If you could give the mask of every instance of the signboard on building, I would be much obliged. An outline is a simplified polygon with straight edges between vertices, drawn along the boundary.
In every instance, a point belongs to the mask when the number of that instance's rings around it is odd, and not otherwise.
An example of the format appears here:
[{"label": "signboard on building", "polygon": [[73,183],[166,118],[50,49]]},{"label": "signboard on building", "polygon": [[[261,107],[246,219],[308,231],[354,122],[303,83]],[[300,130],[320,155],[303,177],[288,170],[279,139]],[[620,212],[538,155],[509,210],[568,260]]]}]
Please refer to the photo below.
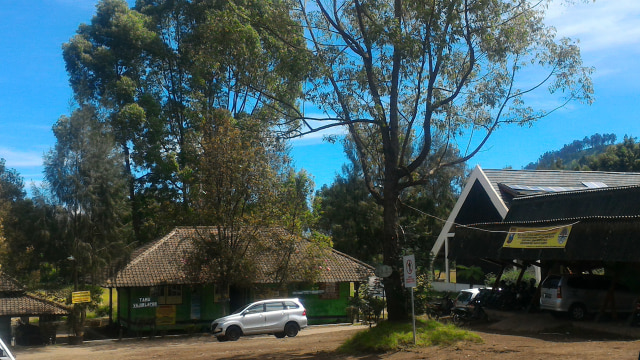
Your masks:
[{"label": "signboard on building", "polygon": [[134,309],[145,308],[153,308],[158,307],[158,303],[156,298],[154,297],[140,297],[136,303],[135,301],[132,305],[133,310]]},{"label": "signboard on building", "polygon": [[163,325],[175,325],[176,321],[176,305],[161,305],[156,308],[156,325],[160,326]]},{"label": "signboard on building", "polygon": [[511,227],[503,245],[504,248],[519,248],[523,249],[540,248],[565,248],[571,230],[571,226],[563,226],[559,227]]}]

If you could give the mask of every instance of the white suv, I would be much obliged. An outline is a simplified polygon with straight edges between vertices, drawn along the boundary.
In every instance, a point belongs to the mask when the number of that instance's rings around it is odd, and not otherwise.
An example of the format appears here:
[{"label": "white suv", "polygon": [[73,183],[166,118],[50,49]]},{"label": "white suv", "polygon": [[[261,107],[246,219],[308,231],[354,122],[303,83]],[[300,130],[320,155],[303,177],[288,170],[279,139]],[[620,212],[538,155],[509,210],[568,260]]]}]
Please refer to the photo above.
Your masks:
[{"label": "white suv", "polygon": [[224,341],[228,340],[235,341],[242,335],[261,334],[274,334],[277,338],[292,337],[296,336],[299,330],[307,327],[307,322],[306,311],[304,307],[296,297],[292,299],[274,299],[258,301],[245,306],[230,315],[217,319],[212,323],[211,328],[212,333],[220,341]]}]

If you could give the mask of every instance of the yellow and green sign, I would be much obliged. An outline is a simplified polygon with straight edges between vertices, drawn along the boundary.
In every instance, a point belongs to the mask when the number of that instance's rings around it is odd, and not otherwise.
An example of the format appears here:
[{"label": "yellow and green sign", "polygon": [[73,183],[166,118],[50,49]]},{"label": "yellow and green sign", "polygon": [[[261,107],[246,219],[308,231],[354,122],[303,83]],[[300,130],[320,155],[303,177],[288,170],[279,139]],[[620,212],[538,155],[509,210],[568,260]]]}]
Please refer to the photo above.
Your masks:
[{"label": "yellow and green sign", "polygon": [[87,303],[91,302],[91,300],[90,291],[75,291],[77,292],[72,292],[72,302],[73,304],[80,303]]},{"label": "yellow and green sign", "polygon": [[156,325],[175,325],[176,321],[176,305],[159,305],[156,309]]},{"label": "yellow and green sign", "polygon": [[571,230],[571,226],[562,226],[558,227],[511,227],[503,245],[504,248],[520,248],[524,249],[537,248],[565,248]]}]

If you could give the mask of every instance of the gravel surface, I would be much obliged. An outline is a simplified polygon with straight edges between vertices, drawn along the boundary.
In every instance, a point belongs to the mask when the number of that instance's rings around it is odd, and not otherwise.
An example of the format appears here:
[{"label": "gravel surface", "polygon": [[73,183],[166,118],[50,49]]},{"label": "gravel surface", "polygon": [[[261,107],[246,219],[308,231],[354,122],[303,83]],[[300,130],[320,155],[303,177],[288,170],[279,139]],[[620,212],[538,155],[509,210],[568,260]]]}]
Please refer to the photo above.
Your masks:
[{"label": "gravel surface", "polygon": [[[420,359],[445,359],[449,360],[466,359],[578,359],[582,360],[619,359],[639,359],[640,342],[618,334],[597,332],[565,323],[554,324],[532,314],[529,320],[509,318],[509,322],[518,324],[518,330],[510,331],[497,323],[476,325],[469,328],[483,338],[483,343],[461,343],[447,347],[411,348],[392,353],[349,356],[339,354],[334,351],[345,339],[366,328],[365,326],[333,326],[311,327],[301,331],[296,338],[277,339],[272,336],[260,336],[244,337],[235,342],[219,342],[213,337],[205,334],[147,339],[109,340],[86,342],[78,347],[65,344],[39,347],[19,347],[15,352],[18,360],[39,359],[76,359],[91,360],[114,359],[266,359],[274,360],[295,359],[337,359],[354,360],[393,359],[397,360]],[[522,321],[531,323],[532,327],[528,332]],[[541,327],[541,322],[548,326]]]}]

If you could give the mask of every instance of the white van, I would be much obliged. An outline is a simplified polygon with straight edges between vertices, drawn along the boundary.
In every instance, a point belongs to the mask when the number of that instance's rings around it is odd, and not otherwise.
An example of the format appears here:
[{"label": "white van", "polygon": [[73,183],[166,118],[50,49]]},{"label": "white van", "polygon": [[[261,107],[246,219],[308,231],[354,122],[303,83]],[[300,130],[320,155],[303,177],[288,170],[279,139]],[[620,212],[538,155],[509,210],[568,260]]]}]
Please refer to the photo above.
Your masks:
[{"label": "white van", "polygon": [[[612,284],[612,280],[606,276],[586,274],[567,274],[565,275],[550,275],[543,282],[541,287],[540,304],[540,309],[556,312],[568,313],[573,320],[583,320],[588,313],[595,313],[599,312],[606,299],[606,296]],[[638,294],[631,293],[626,286],[620,284],[616,284],[614,294],[615,308],[617,312],[632,313]],[[610,311],[609,304],[605,310]]]}]

